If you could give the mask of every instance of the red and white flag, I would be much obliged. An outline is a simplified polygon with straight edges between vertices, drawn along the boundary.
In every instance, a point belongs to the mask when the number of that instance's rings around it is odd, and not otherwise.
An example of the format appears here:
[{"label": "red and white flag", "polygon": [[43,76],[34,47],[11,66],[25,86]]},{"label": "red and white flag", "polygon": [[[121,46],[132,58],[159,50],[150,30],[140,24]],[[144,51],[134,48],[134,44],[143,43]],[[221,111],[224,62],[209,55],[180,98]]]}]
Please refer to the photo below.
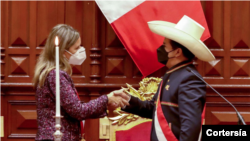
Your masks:
[{"label": "red and white flag", "polygon": [[201,38],[202,42],[211,36],[210,35],[206,21],[200,1],[147,1],[143,0],[129,1],[120,1],[96,1],[97,4],[110,24],[124,46],[143,75],[144,77],[154,72],[164,66],[158,62],[157,57],[157,49],[163,42],[164,38],[150,31],[147,22],[150,21],[159,20],[171,22],[176,23],[185,15],[186,15],[193,19],[203,26],[205,30]]}]

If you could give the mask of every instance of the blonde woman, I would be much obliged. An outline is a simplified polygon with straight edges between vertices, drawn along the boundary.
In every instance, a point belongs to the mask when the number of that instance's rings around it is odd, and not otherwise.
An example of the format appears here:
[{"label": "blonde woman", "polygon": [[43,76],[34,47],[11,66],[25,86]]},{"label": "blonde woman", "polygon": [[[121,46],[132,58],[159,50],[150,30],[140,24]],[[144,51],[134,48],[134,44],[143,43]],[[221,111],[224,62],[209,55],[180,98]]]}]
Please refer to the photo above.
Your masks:
[{"label": "blonde woman", "polygon": [[[121,106],[129,105],[127,101],[118,96],[114,96],[113,93],[106,95],[101,96],[98,98],[82,104],[79,98],[78,94],[71,77],[72,71],[70,64],[75,65],[81,65],[86,58],[85,48],[80,46],[81,42],[80,36],[78,32],[70,26],[63,24],[59,24],[52,29],[47,39],[44,50],[42,52],[38,60],[38,62],[35,68],[35,73],[33,81],[36,89],[37,113],[38,130],[35,140],[54,140],[53,134],[55,131],[55,119],[52,117],[55,116],[55,48],[54,41],[56,36],[58,36],[60,40],[59,48],[60,74],[60,92],[61,114],[63,117],[61,120],[62,127],[61,130],[63,134],[62,141],[78,141],[81,137],[81,121],[90,118],[98,118],[103,117],[107,115],[106,111],[108,106],[115,108]],[[119,93],[121,90],[115,92]]]}]

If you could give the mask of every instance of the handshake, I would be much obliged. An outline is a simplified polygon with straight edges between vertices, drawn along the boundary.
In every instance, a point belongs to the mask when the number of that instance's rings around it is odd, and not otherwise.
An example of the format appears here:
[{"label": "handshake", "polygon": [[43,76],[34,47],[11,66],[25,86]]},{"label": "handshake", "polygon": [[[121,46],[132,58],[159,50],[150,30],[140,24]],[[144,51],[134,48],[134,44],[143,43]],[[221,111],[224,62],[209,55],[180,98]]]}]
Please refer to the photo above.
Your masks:
[{"label": "handshake", "polygon": [[108,97],[108,108],[111,109],[115,109],[119,107],[129,106],[127,105],[129,105],[130,95],[126,94],[123,89],[118,90],[114,91],[107,95]]}]

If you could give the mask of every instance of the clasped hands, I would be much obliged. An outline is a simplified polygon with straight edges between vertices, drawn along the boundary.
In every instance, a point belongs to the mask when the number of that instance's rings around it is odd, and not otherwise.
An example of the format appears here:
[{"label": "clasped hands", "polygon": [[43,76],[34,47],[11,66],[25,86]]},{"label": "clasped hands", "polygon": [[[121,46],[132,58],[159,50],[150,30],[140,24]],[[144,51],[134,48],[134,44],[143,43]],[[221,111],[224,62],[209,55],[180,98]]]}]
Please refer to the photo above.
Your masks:
[{"label": "clasped hands", "polygon": [[115,109],[119,107],[129,106],[127,105],[129,105],[130,95],[126,94],[123,89],[118,90],[114,91],[107,95],[108,97],[108,108],[111,109]]}]

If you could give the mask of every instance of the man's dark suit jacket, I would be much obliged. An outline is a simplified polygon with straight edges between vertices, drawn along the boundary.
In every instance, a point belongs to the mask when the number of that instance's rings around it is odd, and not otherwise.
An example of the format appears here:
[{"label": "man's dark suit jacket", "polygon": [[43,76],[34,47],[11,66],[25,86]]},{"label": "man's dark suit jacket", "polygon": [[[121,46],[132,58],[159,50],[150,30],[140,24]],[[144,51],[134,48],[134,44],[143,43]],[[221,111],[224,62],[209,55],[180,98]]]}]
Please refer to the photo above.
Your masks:
[{"label": "man's dark suit jacket", "polygon": [[[167,71],[163,78],[162,90],[161,99],[160,97],[163,112],[166,119],[171,125],[171,129],[173,133],[179,141],[197,141],[198,139],[201,127],[201,114],[202,114],[205,102],[206,89],[206,85],[198,78],[191,72],[187,71],[187,67],[188,67],[199,75],[199,74],[192,63],[187,61],[178,64]],[[124,111],[138,115],[142,117],[149,118],[153,119],[152,123],[151,132],[151,141],[158,141],[155,131],[154,125],[154,121],[155,105],[158,95],[159,87],[157,92],[151,101],[142,101],[137,98],[132,96],[129,102],[131,106],[127,106]]]}]

